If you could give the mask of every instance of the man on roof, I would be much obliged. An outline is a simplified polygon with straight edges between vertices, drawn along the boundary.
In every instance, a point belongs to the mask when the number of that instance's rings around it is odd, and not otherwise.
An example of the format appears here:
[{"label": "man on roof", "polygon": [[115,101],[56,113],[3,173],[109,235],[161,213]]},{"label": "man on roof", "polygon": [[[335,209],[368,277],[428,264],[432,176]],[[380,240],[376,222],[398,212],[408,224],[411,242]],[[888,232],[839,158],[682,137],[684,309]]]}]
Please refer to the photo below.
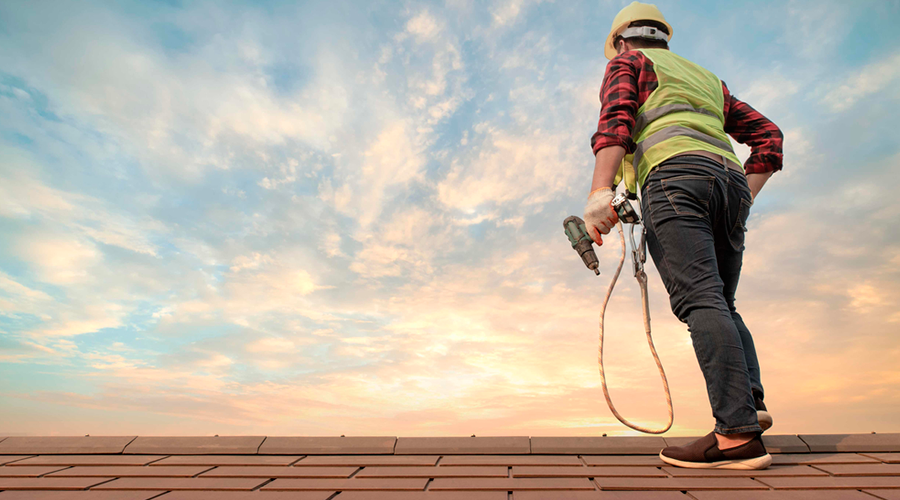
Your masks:
[{"label": "man on roof", "polygon": [[[763,469],[772,463],[760,436],[773,422],[766,410],[758,360],[751,334],[735,307],[735,294],[741,269],[747,218],[754,200],[769,177],[782,168],[783,135],[777,126],[750,106],[731,95],[725,83],[708,70],[668,50],[673,30],[655,5],[634,2],[617,13],[605,45],[607,65],[600,96],[602,107],[597,131],[591,139],[596,159],[593,180],[583,219],[591,238],[602,245],[601,234],[608,234],[619,219],[609,203],[620,180],[631,193],[641,193],[641,213],[647,233],[648,248],[669,295],[672,312],[688,326],[695,352],[704,376],[716,426],[707,436],[681,447],[667,447],[659,453],[662,460],[676,466],[696,468]],[[751,155],[742,166],[727,136],[751,147]]]}]

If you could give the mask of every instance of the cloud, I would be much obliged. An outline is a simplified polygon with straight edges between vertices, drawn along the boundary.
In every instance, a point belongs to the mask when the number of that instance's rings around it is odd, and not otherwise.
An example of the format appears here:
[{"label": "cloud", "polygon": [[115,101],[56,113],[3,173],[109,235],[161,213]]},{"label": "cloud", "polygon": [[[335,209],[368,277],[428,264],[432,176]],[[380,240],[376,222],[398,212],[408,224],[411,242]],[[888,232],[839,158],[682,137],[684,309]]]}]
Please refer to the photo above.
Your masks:
[{"label": "cloud", "polygon": [[849,110],[860,100],[870,95],[880,93],[886,89],[890,89],[900,77],[900,53],[896,53],[884,60],[876,60],[854,71],[853,75],[849,76],[841,83],[836,84],[822,99],[822,103],[828,106],[835,112],[841,112]]}]

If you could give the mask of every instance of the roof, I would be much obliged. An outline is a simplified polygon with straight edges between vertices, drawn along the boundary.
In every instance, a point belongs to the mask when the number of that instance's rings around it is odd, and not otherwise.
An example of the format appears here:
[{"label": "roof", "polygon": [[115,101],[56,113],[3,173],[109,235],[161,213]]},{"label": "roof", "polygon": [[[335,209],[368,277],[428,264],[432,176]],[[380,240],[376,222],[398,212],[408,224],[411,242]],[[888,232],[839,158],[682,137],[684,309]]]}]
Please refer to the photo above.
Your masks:
[{"label": "roof", "polygon": [[548,500],[631,499],[684,500],[799,499],[900,500],[900,434],[764,435],[764,441],[773,458],[773,466],[761,471],[683,469],[667,466],[656,456],[663,446],[684,444],[695,437],[538,437],[516,436],[458,437],[325,436],[289,437],[241,436],[188,437],[89,436],[73,437],[0,437],[0,500],[151,500],[284,500]]}]

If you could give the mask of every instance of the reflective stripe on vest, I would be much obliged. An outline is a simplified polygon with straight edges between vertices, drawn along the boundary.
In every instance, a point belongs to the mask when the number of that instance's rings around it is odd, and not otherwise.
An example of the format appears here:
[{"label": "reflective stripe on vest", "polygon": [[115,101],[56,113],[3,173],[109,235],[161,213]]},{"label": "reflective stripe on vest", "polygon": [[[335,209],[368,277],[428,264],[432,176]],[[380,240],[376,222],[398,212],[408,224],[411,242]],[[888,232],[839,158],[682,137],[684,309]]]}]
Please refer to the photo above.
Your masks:
[{"label": "reflective stripe on vest", "polygon": [[645,127],[651,122],[667,114],[675,112],[688,111],[696,112],[717,118],[714,112],[701,108],[696,108],[688,104],[683,104],[676,103],[666,105],[646,111],[637,118],[632,135],[634,137],[638,137]]},{"label": "reflective stripe on vest", "polygon": [[646,139],[638,143],[634,153],[633,164],[639,165],[645,150],[650,148],[668,139],[680,136],[685,136],[709,143],[716,147],[734,153],[730,144],[703,133],[697,131],[683,126],[670,126],[659,131],[653,134]]}]

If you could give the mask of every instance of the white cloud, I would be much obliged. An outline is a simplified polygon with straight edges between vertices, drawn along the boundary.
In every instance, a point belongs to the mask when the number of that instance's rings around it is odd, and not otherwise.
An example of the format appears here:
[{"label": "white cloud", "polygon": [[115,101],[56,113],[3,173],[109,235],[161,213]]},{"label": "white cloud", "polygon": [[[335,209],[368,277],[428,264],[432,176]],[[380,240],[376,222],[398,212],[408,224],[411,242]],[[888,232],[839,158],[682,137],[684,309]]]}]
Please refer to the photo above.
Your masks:
[{"label": "white cloud", "polygon": [[836,112],[846,111],[852,107],[860,100],[866,97],[886,90],[891,91],[900,77],[900,52],[886,59],[875,61],[855,70],[852,75],[846,78],[843,82],[836,85],[825,95],[822,102]]}]

